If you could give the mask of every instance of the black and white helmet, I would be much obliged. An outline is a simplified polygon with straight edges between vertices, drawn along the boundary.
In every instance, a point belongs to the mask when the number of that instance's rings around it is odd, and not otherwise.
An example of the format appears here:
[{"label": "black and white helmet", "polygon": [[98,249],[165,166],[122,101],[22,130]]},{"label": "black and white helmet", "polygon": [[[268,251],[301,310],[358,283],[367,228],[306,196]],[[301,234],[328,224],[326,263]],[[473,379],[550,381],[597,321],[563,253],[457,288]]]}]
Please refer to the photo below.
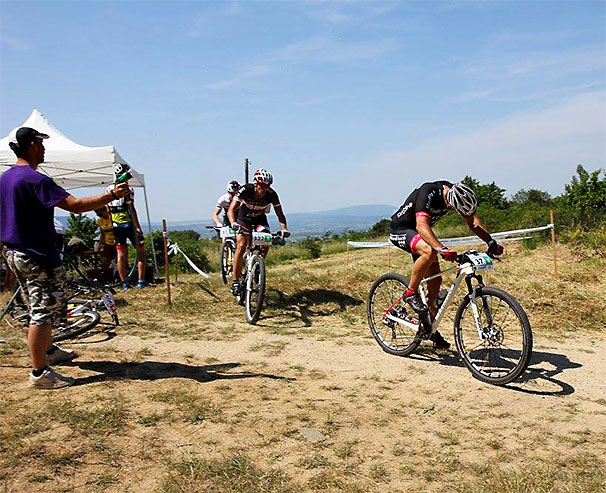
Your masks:
[{"label": "black and white helmet", "polygon": [[267,170],[263,168],[262,168],[255,170],[253,177],[255,183],[262,183],[270,185],[273,183],[273,177],[271,173]]},{"label": "black and white helmet", "polygon": [[238,192],[240,189],[241,188],[239,183],[235,180],[231,180],[233,181],[228,182],[227,187],[227,192],[230,193],[234,194]]},{"label": "black and white helmet", "polygon": [[114,175],[117,177],[130,170],[130,168],[126,163],[122,163],[118,162],[114,165]]},{"label": "black and white helmet", "polygon": [[452,205],[458,213],[464,216],[471,216],[476,212],[478,205],[477,197],[471,188],[461,183],[455,183],[447,193],[447,199],[450,205]]}]

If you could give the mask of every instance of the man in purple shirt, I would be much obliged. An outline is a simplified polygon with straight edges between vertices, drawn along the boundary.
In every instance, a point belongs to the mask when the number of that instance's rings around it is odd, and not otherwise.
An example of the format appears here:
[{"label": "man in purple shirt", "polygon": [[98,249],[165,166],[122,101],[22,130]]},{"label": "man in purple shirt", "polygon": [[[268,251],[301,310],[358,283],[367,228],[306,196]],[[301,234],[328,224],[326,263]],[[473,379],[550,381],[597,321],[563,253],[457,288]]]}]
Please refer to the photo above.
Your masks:
[{"label": "man in purple shirt", "polygon": [[0,240],[6,247],[5,255],[8,265],[16,275],[28,304],[30,319],[28,334],[28,345],[33,369],[29,377],[28,387],[51,389],[72,385],[75,379],[61,375],[48,366],[74,358],[75,352],[62,349],[52,344],[51,337],[52,326],[64,315],[65,301],[63,290],[64,273],[57,245],[53,219],[55,206],[74,213],[91,211],[127,194],[128,185],[117,185],[109,192],[99,196],[77,199],[55,183],[51,178],[36,171],[39,164],[43,162],[45,150],[42,140],[50,137],[28,127],[23,127],[17,130],[14,141],[8,144],[17,157],[17,163],[0,176]]}]

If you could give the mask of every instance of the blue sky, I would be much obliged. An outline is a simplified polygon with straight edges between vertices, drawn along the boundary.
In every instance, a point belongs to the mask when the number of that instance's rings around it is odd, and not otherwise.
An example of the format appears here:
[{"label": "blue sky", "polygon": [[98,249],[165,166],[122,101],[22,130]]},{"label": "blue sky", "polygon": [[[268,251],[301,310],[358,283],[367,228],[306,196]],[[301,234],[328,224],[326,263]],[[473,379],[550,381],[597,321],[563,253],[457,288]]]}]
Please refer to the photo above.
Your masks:
[{"label": "blue sky", "polygon": [[399,205],[412,189],[424,181],[444,178],[456,181],[469,173],[482,182],[494,181],[512,194],[521,188],[537,188],[559,195],[579,163],[592,170],[606,165],[606,3],[602,1],[551,1],[297,2],[123,1],[38,2],[1,0],[0,131],[4,136],[37,108],[60,130],[78,143],[94,146],[110,144],[147,177],[152,219],[185,220],[206,218],[229,178],[242,178],[244,157],[271,170],[286,213],[320,210],[359,204],[383,203]]}]

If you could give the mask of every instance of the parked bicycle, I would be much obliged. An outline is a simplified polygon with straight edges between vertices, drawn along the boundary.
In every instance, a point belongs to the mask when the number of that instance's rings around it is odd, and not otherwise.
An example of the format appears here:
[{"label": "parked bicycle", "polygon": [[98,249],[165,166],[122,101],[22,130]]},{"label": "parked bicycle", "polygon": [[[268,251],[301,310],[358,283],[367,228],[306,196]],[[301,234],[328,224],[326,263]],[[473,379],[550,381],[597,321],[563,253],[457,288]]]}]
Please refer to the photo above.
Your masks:
[{"label": "parked bicycle", "polygon": [[262,249],[271,245],[284,245],[285,241],[280,233],[253,232],[248,236],[249,242],[244,255],[244,267],[241,276],[241,281],[242,291],[235,297],[238,303],[245,306],[245,314],[247,322],[254,325],[258,320],[261,312],[265,294],[266,282],[266,272],[265,261]]},{"label": "parked bicycle", "polygon": [[229,279],[231,278],[233,266],[233,260],[236,248],[236,243],[234,231],[231,227],[227,226],[220,227],[216,226],[206,226],[206,228],[215,230],[218,236],[222,240],[221,251],[221,272],[223,283],[227,284]]},{"label": "parked bicycle", "polygon": [[408,278],[394,272],[383,274],[373,284],[369,293],[367,305],[367,318],[372,334],[383,350],[390,354],[405,356],[415,351],[423,339],[428,339],[437,329],[445,313],[449,310],[456,291],[464,279],[468,292],[461,302],[454,316],[454,337],[457,351],[465,365],[475,378],[490,384],[503,385],[514,381],[525,371],[531,358],[533,338],[530,323],[524,309],[513,296],[498,288],[484,285],[481,272],[494,269],[494,257],[471,250],[458,256],[457,265],[423,280],[419,289],[423,301],[427,304],[426,283],[446,272],[457,269],[457,274],[449,290],[445,292],[434,321],[419,321],[415,312],[408,313],[409,308],[404,301],[404,294],[409,282]]},{"label": "parked bicycle", "polygon": [[[65,320],[58,327],[54,327],[52,338],[53,342],[74,338],[90,330],[99,324],[101,319],[100,311],[106,310],[112,319],[112,326],[120,325],[114,296],[115,292],[111,286],[102,284],[84,277],[78,278],[68,278],[66,282],[67,293],[67,311]],[[26,328],[29,324],[29,310],[24,301],[21,288],[18,283],[7,304],[0,314],[0,321],[4,320],[11,328]]]}]

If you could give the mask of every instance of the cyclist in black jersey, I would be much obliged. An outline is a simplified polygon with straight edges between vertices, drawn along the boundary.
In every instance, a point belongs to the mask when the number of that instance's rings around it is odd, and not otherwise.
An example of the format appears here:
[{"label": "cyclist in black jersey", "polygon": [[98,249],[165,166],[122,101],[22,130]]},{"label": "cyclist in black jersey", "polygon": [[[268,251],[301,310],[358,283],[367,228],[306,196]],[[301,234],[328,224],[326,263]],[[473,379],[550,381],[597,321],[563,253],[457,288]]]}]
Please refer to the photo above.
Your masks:
[{"label": "cyclist in black jersey", "polygon": [[[406,200],[392,216],[389,231],[389,240],[396,246],[410,253],[414,262],[409,286],[405,294],[405,301],[421,316],[427,316],[428,311],[432,318],[438,313],[436,303],[442,279],[438,277],[428,282],[428,299],[429,307],[424,304],[418,292],[420,281],[425,277],[434,275],[440,272],[438,253],[447,261],[457,261],[457,252],[446,247],[439,241],[431,227],[450,210],[455,210],[463,217],[471,231],[488,244],[488,252],[500,256],[503,252],[503,247],[492,238],[487,228],[477,215],[477,199],[472,189],[461,183],[454,184],[448,181],[442,180],[425,183],[413,191]],[[432,337],[435,349],[447,349],[450,345],[437,330]]]},{"label": "cyclist in black jersey", "polygon": [[[242,270],[243,258],[248,242],[247,235],[254,231],[270,231],[266,215],[273,204],[281,229],[280,233],[283,238],[290,236],[285,218],[278,195],[271,187],[273,180],[271,173],[262,168],[255,171],[253,178],[254,183],[244,185],[232,201],[227,214],[236,235],[236,251],[234,255],[232,293],[236,296],[240,291],[240,277]],[[264,253],[267,253],[268,248],[264,246]]]}]

